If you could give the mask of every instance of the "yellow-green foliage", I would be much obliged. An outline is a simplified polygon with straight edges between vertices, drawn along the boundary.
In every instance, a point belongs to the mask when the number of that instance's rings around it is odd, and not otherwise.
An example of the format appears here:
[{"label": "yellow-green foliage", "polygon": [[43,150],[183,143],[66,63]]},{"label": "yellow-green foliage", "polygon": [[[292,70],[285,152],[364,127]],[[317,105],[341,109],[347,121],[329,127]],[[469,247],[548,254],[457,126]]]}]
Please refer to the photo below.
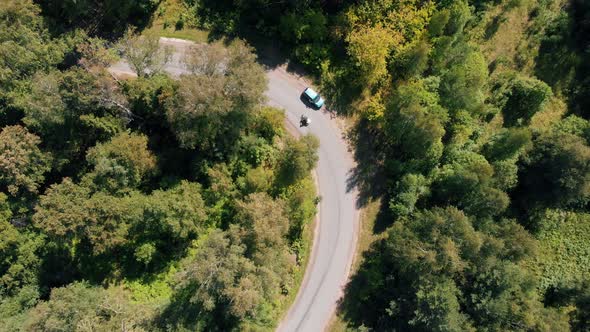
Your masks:
[{"label": "yellow-green foliage", "polygon": [[138,303],[162,303],[169,300],[172,295],[173,291],[174,277],[177,272],[176,266],[170,266],[169,268],[154,277],[148,282],[140,280],[128,280],[124,282],[124,286],[130,291],[132,300]]},{"label": "yellow-green foliage", "polygon": [[400,50],[408,43],[422,34],[434,8],[434,4],[430,1],[424,2],[413,0],[394,1],[390,0],[376,1],[365,1],[356,6],[352,6],[345,14],[349,31],[346,38],[348,53],[362,72],[362,76],[369,86],[378,82],[387,75],[387,61],[390,54],[394,49]]},{"label": "yellow-green foliage", "polygon": [[542,226],[537,236],[539,243],[539,254],[527,263],[541,277],[540,288],[545,289],[562,284],[571,284],[576,281],[590,279],[590,213],[577,213],[560,210],[548,210],[540,217]]},{"label": "yellow-green foliage", "polygon": [[392,46],[400,43],[400,36],[393,34],[381,24],[373,27],[367,26],[363,26],[356,28],[350,32],[346,39],[348,43],[348,53],[354,60],[363,73],[368,84],[373,84],[377,82],[387,74],[387,58]]}]

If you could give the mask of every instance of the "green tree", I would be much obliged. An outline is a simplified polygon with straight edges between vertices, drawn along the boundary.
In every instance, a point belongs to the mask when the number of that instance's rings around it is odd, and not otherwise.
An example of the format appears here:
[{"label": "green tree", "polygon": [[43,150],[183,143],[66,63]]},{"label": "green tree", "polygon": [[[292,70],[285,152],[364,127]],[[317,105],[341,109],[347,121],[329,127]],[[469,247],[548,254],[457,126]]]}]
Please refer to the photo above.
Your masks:
[{"label": "green tree", "polygon": [[46,190],[45,194],[41,196],[38,204],[35,208],[35,213],[32,219],[35,226],[41,229],[47,234],[54,236],[56,240],[61,239],[71,243],[77,236],[83,226],[81,223],[88,213],[85,206],[86,201],[90,195],[90,190],[81,186],[74,184],[69,178],[65,178],[60,184],[55,184],[51,186]]},{"label": "green tree", "polygon": [[48,149],[52,151],[55,158],[55,163],[60,170],[66,164],[81,157],[87,148],[95,144],[96,140],[106,140],[122,130],[125,121],[133,118],[133,114],[129,110],[117,84],[112,77],[103,71],[97,72],[89,72],[79,67],[75,67],[63,72],[53,71],[46,73],[38,73],[25,83],[25,93],[14,95],[12,105],[24,113],[23,121],[27,127],[39,133]]},{"label": "green tree", "polygon": [[202,190],[200,184],[183,181],[180,184],[166,191],[160,190],[155,191],[149,196],[149,200],[144,209],[143,219],[141,222],[150,228],[155,227],[153,236],[167,234],[171,234],[173,238],[187,240],[196,237],[199,231],[204,230],[207,225],[207,217],[205,204],[201,194]]},{"label": "green tree", "polygon": [[553,330],[568,329],[565,315],[557,310],[545,308],[536,291],[536,279],[522,267],[521,262],[534,254],[535,240],[520,226],[509,220],[491,221],[477,220],[479,230],[474,229],[471,218],[453,207],[417,211],[410,217],[400,219],[390,228],[386,238],[375,246],[361,267],[359,273],[351,282],[362,294],[352,308],[351,315],[361,315],[361,321],[367,327],[383,330],[434,330],[438,331],[511,330],[529,329],[534,330]]},{"label": "green tree", "polygon": [[132,29],[128,29],[125,34],[119,42],[119,47],[124,57],[138,76],[144,76],[157,74],[163,71],[165,65],[170,61],[172,54],[172,48],[168,46],[161,46],[159,42],[159,36],[153,33],[149,32],[139,35]]},{"label": "green tree", "polygon": [[288,188],[285,194],[287,216],[288,216],[290,225],[289,232],[289,240],[296,242],[301,239],[305,228],[310,225],[317,211],[316,207],[319,201],[319,197],[315,195],[317,191],[314,182],[310,177]]},{"label": "green tree", "polygon": [[467,23],[472,17],[471,9],[467,0],[461,0],[459,1],[449,1],[450,5],[447,7],[449,11],[449,18],[445,26],[445,35],[460,35],[463,31],[464,28]]},{"label": "green tree", "polygon": [[304,13],[294,12],[285,15],[281,15],[281,20],[279,25],[279,29],[282,39],[291,44],[293,48],[293,56],[303,64],[315,70],[319,70],[321,64],[328,56],[328,48],[326,47],[328,34],[328,21],[325,15],[319,9],[307,9]]},{"label": "green tree", "polygon": [[156,159],[152,152],[147,148],[147,136],[129,133],[121,133],[114,137],[108,142],[98,144],[94,147],[88,150],[87,159],[88,163],[93,166],[93,171],[87,175],[93,182],[98,190],[103,189],[108,191],[127,190],[130,188],[137,188],[147,177],[151,175],[157,170]]},{"label": "green tree", "polygon": [[588,313],[590,312],[590,287],[584,284],[582,295],[579,295],[576,301],[576,311],[572,314],[573,318],[571,320],[573,324],[574,330],[581,331],[588,330],[590,327],[590,318]]},{"label": "green tree", "polygon": [[245,176],[244,193],[249,194],[257,192],[267,192],[271,189],[273,175],[271,170],[268,170],[263,167],[258,167],[249,169]]},{"label": "green tree", "polygon": [[527,160],[527,168],[522,181],[527,199],[540,200],[547,204],[556,204],[566,206],[582,206],[587,203],[590,196],[590,148],[585,140],[575,135],[564,133],[554,133],[541,136],[536,140]]},{"label": "green tree", "polygon": [[493,183],[494,169],[483,156],[473,153],[464,153],[457,156],[453,162],[444,166],[433,184],[433,195],[435,202],[443,202],[446,204],[453,204],[464,209],[471,214],[479,216],[485,216],[496,215],[504,211],[507,207],[509,203],[509,198],[504,192],[496,188],[492,187]]},{"label": "green tree", "polygon": [[26,231],[22,231],[18,229],[10,223],[11,214],[10,210],[6,207],[7,196],[0,192],[0,294],[4,299],[17,294],[21,288],[29,286],[36,287],[38,283],[38,276],[41,260],[39,257],[39,252],[43,243],[42,238]]},{"label": "green tree", "polygon": [[[276,305],[274,301],[281,292],[281,287],[286,287],[289,281],[284,279],[290,266],[285,255],[286,248],[282,247],[270,248],[264,252],[264,258],[260,259],[248,257],[248,248],[240,239],[247,236],[252,231],[232,225],[226,233],[218,230],[208,235],[207,239],[200,248],[194,260],[190,261],[182,273],[178,274],[178,294],[183,296],[183,301],[179,305],[183,307],[190,306],[198,313],[201,328],[208,329],[222,328],[227,329],[238,328],[246,329],[249,323],[260,328],[270,321],[276,313]],[[196,325],[194,320],[188,320],[189,324],[182,324],[189,328]],[[165,312],[166,316],[171,316],[174,312]]]},{"label": "green tree", "polygon": [[142,264],[143,268],[158,268],[169,263],[170,259],[184,253],[192,241],[212,227],[212,223],[209,219],[208,212],[201,194],[202,190],[200,184],[184,181],[168,190],[157,190],[146,196],[136,193],[124,199],[125,203],[131,207],[138,206],[140,210],[130,222],[126,246],[132,252],[136,261]]},{"label": "green tree", "polygon": [[445,133],[444,125],[448,118],[447,111],[439,105],[438,95],[432,91],[437,85],[437,79],[415,81],[399,87],[386,110],[384,131],[388,141],[388,148],[396,160],[407,162],[405,168],[409,171],[425,171],[435,166],[442,154],[442,138]]},{"label": "green tree", "polygon": [[256,266],[245,255],[245,246],[231,239],[221,231],[215,231],[209,235],[194,261],[180,274],[178,287],[185,287],[192,290],[190,302],[198,305],[201,309],[210,312],[224,307],[226,315],[242,319],[255,314],[258,306],[262,300],[262,286],[255,276]]},{"label": "green tree", "polygon": [[259,264],[264,263],[258,259],[256,253],[262,251],[274,249],[284,244],[286,235],[289,228],[289,220],[286,215],[285,203],[280,200],[274,200],[266,194],[262,193],[256,193],[248,196],[242,201],[237,203],[237,213],[236,218],[244,228],[246,237],[243,242],[247,245],[248,250],[252,251],[255,261]]},{"label": "green tree", "polygon": [[289,256],[289,250],[286,237],[290,227],[287,213],[288,207],[283,199],[274,199],[264,193],[254,193],[237,202],[235,220],[240,226],[239,232],[230,235],[237,236],[246,246],[246,255],[257,267],[257,277],[262,286],[265,301],[271,301],[279,296],[280,292],[288,292],[292,282],[291,277],[288,272],[293,266],[293,262]]},{"label": "green tree", "polygon": [[24,326],[24,330],[47,331],[111,331],[121,329],[132,331],[145,331],[150,330],[149,320],[154,314],[154,309],[146,305],[134,303],[127,292],[123,289],[116,287],[106,290],[99,287],[93,287],[83,283],[74,283],[65,287],[53,289],[49,300],[39,304],[31,311]]},{"label": "green tree", "polygon": [[542,110],[547,101],[551,98],[553,94],[551,88],[545,83],[535,78],[517,76],[509,83],[509,87],[505,94],[506,101],[502,109],[506,126],[512,126],[528,124],[534,114]]},{"label": "green tree", "polygon": [[548,292],[547,297],[550,305],[563,307],[570,306],[574,306],[574,309],[569,312],[571,330],[578,332],[587,331],[590,327],[590,319],[589,315],[590,303],[590,286],[588,280],[570,285],[562,285]]},{"label": "green tree", "polygon": [[542,304],[538,298],[536,292],[534,280],[526,271],[511,262],[490,261],[487,266],[481,267],[474,276],[473,282],[470,288],[466,310],[475,322],[475,326],[484,326],[492,330],[538,329],[557,330],[568,329],[568,323],[564,316],[552,310],[544,309]]},{"label": "green tree", "polygon": [[456,286],[452,281],[447,279],[441,282],[427,283],[420,286],[416,293],[417,308],[415,312],[415,317],[408,323],[416,329],[422,329],[430,331],[464,331],[474,329],[469,325],[467,316],[460,312],[460,306],[458,297],[459,291]]},{"label": "green tree", "polygon": [[494,171],[494,182],[493,186],[501,190],[507,191],[513,188],[517,185],[518,181],[518,173],[519,167],[517,164],[517,159],[510,159],[493,162],[492,164]]},{"label": "green tree", "polygon": [[492,161],[499,160],[504,160],[518,156],[520,152],[529,148],[532,146],[532,139],[530,131],[525,128],[511,128],[502,131],[490,140],[489,140],[484,148],[484,153],[487,158]]},{"label": "green tree", "polygon": [[374,85],[387,75],[387,59],[391,51],[393,46],[400,42],[400,37],[382,25],[375,26],[361,26],[353,30],[347,35],[346,40],[348,44],[347,51],[361,71],[361,77],[366,81],[368,85]]},{"label": "green tree", "polygon": [[9,126],[3,128],[0,132],[0,183],[11,195],[16,196],[23,191],[27,192],[36,193],[39,186],[44,180],[44,173],[50,170],[50,156],[39,149],[41,141],[39,137],[33,134],[29,133],[27,129],[20,126]]},{"label": "green tree", "polygon": [[285,114],[284,110],[277,109],[272,107],[263,107],[256,115],[253,125],[253,129],[257,135],[266,139],[270,143],[272,143],[275,136],[281,136],[284,134],[284,130],[283,126],[285,119]]},{"label": "green tree", "polygon": [[431,37],[438,37],[444,34],[445,28],[448,23],[450,19],[450,9],[444,8],[434,13],[432,16],[428,26],[428,31]]},{"label": "green tree", "polygon": [[263,67],[257,62],[257,58],[253,48],[243,41],[238,39],[234,41],[229,45],[228,50],[229,58],[227,75],[229,76],[226,87],[226,91],[236,102],[236,107],[247,110],[260,105],[266,100],[264,93],[268,82]]},{"label": "green tree", "polygon": [[424,176],[413,174],[405,174],[396,185],[394,190],[395,192],[389,203],[389,207],[396,218],[397,217],[402,217],[407,216],[413,213],[416,207],[416,204],[420,198],[427,196],[430,192],[430,183]]},{"label": "green tree", "polygon": [[74,131],[78,122],[82,119],[81,115],[93,115],[97,117],[118,116],[132,116],[126,106],[126,100],[120,93],[117,83],[107,74],[103,71],[95,72],[90,72],[78,67],[63,72],[53,71],[46,73],[38,73],[28,82],[30,90],[26,94],[17,96],[12,103],[24,111],[25,115],[24,121],[26,125],[37,130],[45,136],[57,135],[55,131],[62,130],[68,132]]},{"label": "green tree", "polygon": [[307,177],[318,161],[317,149],[319,148],[319,140],[314,136],[309,134],[302,137],[298,140],[289,140],[280,157],[278,174],[279,186],[286,186],[299,180]]},{"label": "green tree", "polygon": [[36,227],[40,229],[54,241],[67,246],[73,246],[81,242],[84,246],[87,242],[91,247],[90,254],[101,254],[122,246],[127,242],[128,229],[133,219],[137,220],[142,207],[137,204],[128,204],[127,200],[101,193],[91,195],[89,189],[73,183],[70,179],[65,179],[62,183],[51,186],[41,198],[33,216],[33,221]]},{"label": "green tree", "polygon": [[19,80],[30,76],[39,70],[46,70],[59,63],[63,60],[65,49],[63,42],[59,39],[52,40],[46,28],[43,23],[43,19],[40,15],[40,8],[31,0],[7,0],[0,3],[0,41],[2,48],[0,55],[0,81],[5,88],[0,95],[1,99],[6,97],[5,93]]},{"label": "green tree", "polygon": [[[168,108],[167,115],[168,120],[176,136],[183,147],[191,148],[198,147],[208,149],[215,147],[218,140],[227,139],[236,139],[239,134],[239,128],[244,126],[244,118],[242,113],[234,111],[232,99],[227,97],[223,94],[226,78],[222,76],[203,76],[192,75],[180,77],[178,92],[173,101],[173,105]],[[220,149],[226,149],[223,144]]]},{"label": "green tree", "polygon": [[393,74],[399,76],[393,78],[400,79],[407,79],[419,76],[428,68],[429,55],[431,51],[431,46],[426,40],[419,40],[403,48],[400,52],[396,54],[390,66],[393,70]]},{"label": "green tree", "polygon": [[441,99],[441,104],[451,110],[466,110],[472,113],[481,113],[485,97],[484,92],[484,88],[487,83],[488,75],[487,64],[483,55],[478,51],[471,49],[467,49],[465,54],[461,55],[451,63],[447,70],[444,71],[441,77],[440,93]]},{"label": "green tree", "polygon": [[261,165],[274,165],[277,157],[278,149],[269,143],[264,138],[251,135],[246,136],[242,137],[238,143],[238,154],[239,158],[255,167]]},{"label": "green tree", "polygon": [[62,79],[62,74],[57,71],[52,71],[48,73],[39,72],[33,76],[31,82],[37,83],[32,85],[30,91],[21,98],[15,98],[14,103],[24,111],[25,115],[23,122],[29,127],[36,130],[44,135],[50,135],[57,125],[62,125],[71,118],[75,116],[76,109],[68,108],[60,94]]},{"label": "green tree", "polygon": [[[158,128],[157,125],[165,127],[165,123],[166,119],[165,114],[166,109],[165,107],[167,102],[174,95],[177,82],[167,75],[154,75],[150,77],[138,77],[137,79],[124,81],[124,92],[129,102],[129,107],[133,114],[137,115],[143,123],[147,123],[151,126]],[[150,127],[148,130],[156,130]]]},{"label": "green tree", "polygon": [[28,286],[37,286],[38,282],[38,276],[41,264],[40,254],[43,243],[42,238],[32,233],[26,232],[21,232],[7,221],[0,221],[0,234],[2,238],[0,245],[0,293],[4,297],[10,296],[16,294],[22,288]]},{"label": "green tree", "polygon": [[3,297],[3,299],[0,303],[0,324],[2,324],[4,330],[9,331],[17,331],[22,330],[24,323],[28,318],[29,310],[36,305],[40,296],[39,291],[36,286],[26,286],[21,288],[16,295],[9,297]]},{"label": "green tree", "polygon": [[[183,147],[190,148],[198,147],[202,149],[212,150],[216,148],[224,152],[229,151],[251,119],[255,109],[264,99],[263,93],[266,86],[266,79],[263,68],[257,63],[251,48],[241,41],[234,41],[226,51],[227,59],[217,56],[219,46],[212,46],[201,49],[193,49],[186,61],[188,68],[195,71],[192,75],[183,75],[180,79],[179,89],[167,112],[167,118],[175,134]],[[205,53],[207,58],[223,60],[215,65],[211,63],[197,64],[203,61],[201,57],[206,56],[200,53]],[[213,67],[218,68],[209,75],[210,71]]]}]

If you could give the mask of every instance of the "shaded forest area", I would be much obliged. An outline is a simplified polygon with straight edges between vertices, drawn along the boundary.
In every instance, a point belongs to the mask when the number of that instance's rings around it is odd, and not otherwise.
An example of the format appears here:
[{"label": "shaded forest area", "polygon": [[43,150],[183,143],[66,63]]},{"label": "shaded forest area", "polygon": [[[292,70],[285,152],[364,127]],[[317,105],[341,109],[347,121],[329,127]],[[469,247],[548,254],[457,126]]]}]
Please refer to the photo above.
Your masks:
[{"label": "shaded forest area", "polygon": [[[158,4],[153,1],[33,1],[11,0],[0,2],[0,331],[186,331],[268,330],[273,327],[297,289],[308,240],[308,227],[315,213],[317,199],[311,172],[317,161],[318,139],[308,135],[295,140],[284,131],[284,111],[265,106],[266,75],[250,48],[243,40],[194,46],[184,59],[191,72],[175,80],[162,72],[171,50],[159,46],[157,35],[139,35],[126,28],[129,23],[141,28]],[[138,76],[126,79],[113,75],[106,69],[122,55]]]}]

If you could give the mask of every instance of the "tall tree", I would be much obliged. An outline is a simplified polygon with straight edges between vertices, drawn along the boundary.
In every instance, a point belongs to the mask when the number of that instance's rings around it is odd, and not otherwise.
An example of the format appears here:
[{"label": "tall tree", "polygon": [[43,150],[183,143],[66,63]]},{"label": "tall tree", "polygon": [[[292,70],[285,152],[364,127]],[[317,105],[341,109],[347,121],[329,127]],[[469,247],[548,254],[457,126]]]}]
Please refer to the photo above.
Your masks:
[{"label": "tall tree", "polygon": [[[7,0],[0,3],[0,42],[2,46],[0,53],[0,81],[7,89],[19,80],[30,76],[39,70],[46,70],[62,61],[65,49],[63,41],[59,39],[52,40],[49,35],[41,17],[39,7],[30,0]],[[3,92],[0,97],[5,98]]]},{"label": "tall tree", "polygon": [[544,106],[553,95],[551,88],[544,82],[534,78],[516,76],[509,84],[508,90],[506,93],[506,101],[503,108],[504,119],[507,126],[513,126],[517,125],[528,124],[534,114],[542,110]]},{"label": "tall tree", "polygon": [[[255,276],[256,266],[244,255],[245,247],[234,239],[230,239],[227,235],[218,230],[209,235],[208,239],[192,264],[183,272],[179,276],[180,280],[179,287],[187,287],[192,290],[191,302],[199,305],[200,309],[210,312],[220,307],[225,309],[225,315],[243,318],[255,314],[257,307],[262,302],[261,290],[262,286]],[[222,325],[223,321],[216,324]]]},{"label": "tall tree", "polygon": [[108,142],[104,143],[100,143],[88,150],[87,157],[87,161],[95,168],[87,177],[92,180],[98,189],[103,189],[111,191],[122,190],[138,187],[147,177],[156,171],[156,159],[152,152],[147,148],[147,137],[142,135],[126,133],[121,133],[114,137]]},{"label": "tall tree", "polygon": [[44,143],[53,154],[56,160],[55,164],[61,168],[65,165],[83,156],[87,148],[95,144],[97,140],[106,140],[122,130],[125,123],[134,117],[129,110],[117,84],[112,77],[103,71],[91,72],[79,67],[74,67],[62,72],[53,70],[47,73],[38,73],[26,82],[27,92],[13,96],[12,105],[24,113],[23,123],[42,137]]},{"label": "tall tree", "polygon": [[360,69],[363,77],[367,84],[372,85],[378,82],[387,75],[387,59],[391,51],[392,47],[400,42],[399,36],[391,34],[393,33],[380,24],[374,27],[366,26],[359,27],[351,31],[346,38],[348,45],[347,50],[349,55],[355,60],[356,64]]},{"label": "tall tree", "polygon": [[36,193],[39,186],[44,180],[44,173],[50,170],[50,156],[39,149],[41,141],[39,137],[28,132],[27,129],[20,126],[6,126],[0,132],[0,183],[11,195],[15,196],[23,191],[27,192]]},{"label": "tall tree", "polygon": [[519,263],[534,252],[534,241],[524,229],[509,221],[494,222],[478,231],[474,228],[469,217],[454,207],[446,207],[420,211],[395,223],[388,232],[388,237],[375,248],[379,251],[370,253],[371,259],[366,261],[353,285],[361,289],[363,296],[351,309],[359,311],[351,315],[362,315],[358,322],[380,330],[410,330],[414,329],[434,331],[504,330],[538,329],[543,330],[554,330],[568,329],[565,314],[553,309],[545,309],[535,290],[535,279]]},{"label": "tall tree", "polygon": [[287,186],[294,183],[299,180],[305,178],[315,166],[318,160],[317,150],[319,146],[319,140],[314,136],[309,134],[297,140],[290,140],[284,150],[282,151],[280,159],[280,165],[278,177],[279,185]]},{"label": "tall tree", "polygon": [[[133,220],[139,219],[142,205],[132,201],[133,197],[122,199],[101,192],[90,196],[90,189],[72,183],[70,179],[65,179],[62,183],[51,186],[41,198],[39,203],[36,207],[33,219],[34,224],[53,240],[67,247],[73,247],[78,245],[85,246],[90,245],[90,254],[96,255],[108,252],[127,243],[128,230]],[[87,253],[81,251],[81,256]]]},{"label": "tall tree", "polygon": [[132,29],[128,29],[125,34],[119,42],[119,47],[128,63],[138,76],[154,75],[163,71],[165,65],[171,60],[172,50],[171,46],[164,46],[160,45],[160,38],[156,34],[149,32],[139,35]]},{"label": "tall tree", "polygon": [[445,133],[444,125],[448,119],[447,111],[440,106],[438,96],[434,91],[438,86],[438,80],[432,79],[418,81],[399,87],[387,108],[384,118],[385,122],[384,127],[385,134],[388,139],[388,144],[393,152],[395,150],[395,160],[407,162],[406,170],[426,171],[435,166],[442,154],[442,138]]},{"label": "tall tree", "polygon": [[38,255],[43,243],[42,238],[26,231],[18,229],[10,223],[11,213],[7,203],[7,196],[0,192],[0,296],[7,298],[18,293],[21,288],[29,286],[36,287],[38,283],[38,275],[41,263],[41,260]]},{"label": "tall tree", "polygon": [[575,135],[564,133],[552,133],[539,137],[534,143],[534,147],[527,159],[527,168],[522,183],[525,189],[526,197],[534,201],[539,199],[547,204],[558,204],[564,206],[585,206],[590,198],[590,148],[585,140]]},{"label": "tall tree", "polygon": [[45,331],[111,331],[115,330],[134,331],[146,331],[150,329],[149,320],[154,313],[154,308],[132,301],[128,292],[123,289],[117,287],[107,290],[100,287],[93,287],[85,283],[75,283],[65,287],[53,289],[49,300],[41,303],[31,311],[25,324],[26,330]]},{"label": "tall tree", "polygon": [[484,92],[484,88],[487,83],[488,75],[487,65],[484,57],[481,53],[470,46],[466,49],[464,54],[452,60],[451,64],[448,69],[443,71],[440,88],[441,104],[451,110],[466,110],[476,114],[482,112],[485,97]]},{"label": "tall tree", "polygon": [[167,118],[182,146],[188,148],[193,148],[197,147],[208,150],[215,149],[229,151],[251,119],[254,110],[264,99],[264,93],[266,86],[266,79],[263,69],[257,62],[251,48],[241,41],[234,41],[225,52],[217,46],[196,46],[189,54],[186,60],[187,66],[194,73],[181,76],[179,89],[167,112]]},{"label": "tall tree", "polygon": [[[237,218],[243,226],[246,231],[247,238],[243,240],[247,245],[249,250],[256,256],[255,252],[276,249],[285,243],[285,236],[289,228],[289,221],[285,213],[285,205],[283,201],[278,200],[276,201],[266,194],[260,193],[248,195],[243,202],[238,202],[237,207]],[[259,264],[264,262],[257,261]]]}]

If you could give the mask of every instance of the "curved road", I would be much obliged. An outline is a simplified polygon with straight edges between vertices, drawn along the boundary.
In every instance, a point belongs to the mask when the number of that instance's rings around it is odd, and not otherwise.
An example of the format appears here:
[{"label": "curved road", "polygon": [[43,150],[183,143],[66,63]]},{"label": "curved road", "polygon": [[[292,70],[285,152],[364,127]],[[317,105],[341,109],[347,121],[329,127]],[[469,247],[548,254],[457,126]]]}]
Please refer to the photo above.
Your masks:
[{"label": "curved road", "polygon": [[[356,191],[347,189],[347,181],[354,166],[353,159],[343,138],[343,134],[328,112],[311,110],[301,102],[300,95],[306,86],[304,82],[280,67],[267,71],[269,85],[266,93],[270,105],[285,109],[288,125],[302,134],[312,133],[319,138],[320,144],[318,165],[316,171],[319,193],[321,197],[319,208],[319,221],[316,225],[313,247],[303,282],[294,303],[279,325],[277,330],[282,332],[301,331],[324,331],[343,292],[347,280],[355,249],[358,217],[358,211],[356,207]],[[179,75],[185,72],[181,60],[185,50],[192,43],[183,40],[162,38],[161,44],[174,46],[173,60],[164,68],[172,75]],[[125,63],[119,63],[110,68],[113,72],[133,73]],[[312,121],[309,127],[299,128],[299,119],[302,114],[307,114]]]}]

